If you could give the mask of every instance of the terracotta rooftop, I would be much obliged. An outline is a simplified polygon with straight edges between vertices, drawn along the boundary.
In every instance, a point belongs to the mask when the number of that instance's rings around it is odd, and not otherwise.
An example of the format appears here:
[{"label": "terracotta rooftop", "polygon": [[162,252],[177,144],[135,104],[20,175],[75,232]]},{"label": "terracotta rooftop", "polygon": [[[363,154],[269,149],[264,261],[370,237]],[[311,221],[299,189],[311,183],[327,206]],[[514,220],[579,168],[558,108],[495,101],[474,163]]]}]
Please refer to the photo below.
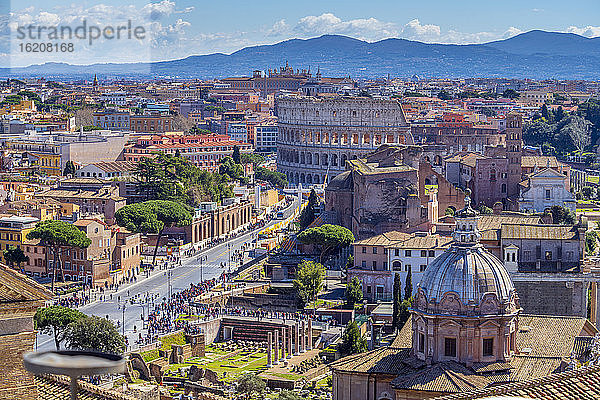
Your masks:
[{"label": "terracotta rooftop", "polygon": [[[38,391],[38,400],[70,400],[70,394],[69,380],[66,377],[49,375],[47,376],[37,376],[34,378]],[[77,396],[77,400],[136,400],[131,396],[111,390],[104,389],[100,387],[84,381],[79,381],[79,389]]]},{"label": "terracotta rooftop", "polygon": [[547,240],[577,240],[579,235],[577,229],[571,226],[559,225],[538,225],[516,224],[503,224],[501,228],[501,237],[504,239],[524,239]]},{"label": "terracotta rooftop", "polygon": [[525,168],[557,168],[561,165],[564,165],[557,160],[555,156],[522,156],[521,166]]},{"label": "terracotta rooftop", "polygon": [[107,173],[118,172],[132,171],[136,168],[137,163],[130,161],[115,161],[111,162],[99,162],[91,164],[96,167]]},{"label": "terracotta rooftop", "polygon": [[354,243],[355,246],[387,246],[393,243],[406,240],[412,236],[410,234],[397,231],[390,231],[379,235],[376,235],[366,239],[360,240]]},{"label": "terracotta rooftop", "polygon": [[550,400],[594,400],[600,398],[600,366],[595,366],[559,373],[539,378],[487,388],[469,392],[461,393],[440,397],[437,399],[452,400],[459,400],[488,398],[493,396],[514,397],[520,397]]},{"label": "terracotta rooftop", "polygon": [[[461,397],[463,393],[509,382],[525,383],[533,379],[542,378],[557,373],[571,354],[583,354],[585,346],[589,341],[586,337],[595,335],[598,331],[587,319],[578,317],[562,317],[531,315],[521,314],[519,318],[519,330],[516,336],[517,348],[521,351],[508,362],[476,363],[470,368],[455,362],[444,362],[427,366],[424,362],[410,355],[412,344],[412,322],[410,317],[390,346],[343,358],[329,365],[334,370],[349,373],[376,373],[399,376],[392,382],[395,389],[457,393],[456,397],[448,397],[448,399],[464,399],[484,397]],[[485,393],[487,396],[497,394],[488,388],[474,393]],[[599,397],[564,397],[564,399],[594,399]],[[562,399],[562,397],[550,397],[550,399]]]},{"label": "terracotta rooftop", "polygon": [[0,264],[0,303],[30,301],[45,301],[52,298],[53,294],[44,287],[17,271],[3,264]]}]

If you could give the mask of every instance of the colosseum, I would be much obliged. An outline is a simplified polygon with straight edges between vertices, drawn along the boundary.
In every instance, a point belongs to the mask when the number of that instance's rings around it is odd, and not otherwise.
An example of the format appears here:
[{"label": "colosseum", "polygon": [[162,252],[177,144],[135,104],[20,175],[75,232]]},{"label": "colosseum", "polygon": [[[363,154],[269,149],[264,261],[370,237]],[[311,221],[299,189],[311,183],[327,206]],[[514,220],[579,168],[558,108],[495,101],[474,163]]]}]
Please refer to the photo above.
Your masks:
[{"label": "colosseum", "polygon": [[346,160],[362,157],[382,144],[413,144],[409,126],[399,102],[395,100],[377,99],[366,97],[338,97],[332,98],[290,95],[278,98],[277,111],[279,128],[277,170],[286,174],[291,184],[323,184],[344,170]]}]

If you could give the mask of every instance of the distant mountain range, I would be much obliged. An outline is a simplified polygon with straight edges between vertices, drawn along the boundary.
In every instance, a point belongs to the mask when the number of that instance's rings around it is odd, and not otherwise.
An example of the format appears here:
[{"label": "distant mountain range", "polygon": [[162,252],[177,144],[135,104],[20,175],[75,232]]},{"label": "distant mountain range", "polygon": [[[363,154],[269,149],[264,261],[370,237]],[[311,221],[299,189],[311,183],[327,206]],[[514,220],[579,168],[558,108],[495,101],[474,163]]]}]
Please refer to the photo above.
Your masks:
[{"label": "distant mountain range", "polygon": [[545,79],[577,79],[600,80],[600,37],[588,38],[573,34],[534,30],[508,39],[481,44],[462,45],[430,44],[402,39],[387,39],[371,43],[344,36],[328,35],[305,40],[293,39],[270,45],[247,47],[228,55],[219,53],[207,55],[196,55],[176,60],[146,63],[74,65],[63,63],[48,63],[18,68],[0,68],[0,77],[39,77],[69,79],[89,78],[96,73],[99,77],[180,78],[213,78],[249,75],[256,69],[265,70],[283,65],[287,62],[296,68],[320,68],[324,76],[350,76],[354,78],[395,77],[409,77],[416,75],[427,77],[452,78],[483,77]]}]

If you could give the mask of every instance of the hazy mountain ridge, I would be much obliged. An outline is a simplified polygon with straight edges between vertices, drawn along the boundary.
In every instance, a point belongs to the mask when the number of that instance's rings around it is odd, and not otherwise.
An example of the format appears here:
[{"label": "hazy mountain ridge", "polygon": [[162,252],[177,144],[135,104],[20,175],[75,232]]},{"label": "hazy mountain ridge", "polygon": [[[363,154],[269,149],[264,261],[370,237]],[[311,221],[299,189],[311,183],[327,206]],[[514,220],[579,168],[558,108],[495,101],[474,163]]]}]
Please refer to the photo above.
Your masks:
[{"label": "hazy mountain ridge", "polygon": [[408,77],[415,75],[446,78],[467,77],[494,77],[548,79],[546,78],[600,80],[600,38],[587,38],[573,34],[538,31],[532,31],[504,40],[481,44],[462,45],[432,44],[393,38],[371,43],[343,36],[327,35],[310,39],[291,39],[272,45],[247,47],[228,55],[219,53],[207,55],[197,55],[175,60],[149,63],[73,65],[62,63],[49,63],[13,69],[0,68],[0,76],[38,76],[68,78],[86,78],[95,73],[102,77],[155,77],[205,78],[250,75],[253,69],[266,70],[284,65],[286,61],[295,68],[310,68],[314,72],[319,66],[325,76],[384,77],[389,73],[393,76]]}]

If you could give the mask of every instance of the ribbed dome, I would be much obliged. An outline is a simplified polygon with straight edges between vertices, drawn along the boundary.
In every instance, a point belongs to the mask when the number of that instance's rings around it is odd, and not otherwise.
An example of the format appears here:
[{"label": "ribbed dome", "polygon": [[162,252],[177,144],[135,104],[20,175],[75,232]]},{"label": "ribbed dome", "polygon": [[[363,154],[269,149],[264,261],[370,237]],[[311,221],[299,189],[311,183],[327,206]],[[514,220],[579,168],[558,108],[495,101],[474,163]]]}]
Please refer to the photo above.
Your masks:
[{"label": "ribbed dome", "polygon": [[449,292],[455,292],[464,305],[480,305],[483,296],[488,293],[494,293],[500,303],[510,300],[514,291],[514,287],[507,271],[500,260],[495,256],[484,249],[482,245],[463,246],[459,244],[455,244],[432,262],[427,268],[418,286],[423,291],[429,303],[433,300],[437,303],[441,301],[444,295]]}]

